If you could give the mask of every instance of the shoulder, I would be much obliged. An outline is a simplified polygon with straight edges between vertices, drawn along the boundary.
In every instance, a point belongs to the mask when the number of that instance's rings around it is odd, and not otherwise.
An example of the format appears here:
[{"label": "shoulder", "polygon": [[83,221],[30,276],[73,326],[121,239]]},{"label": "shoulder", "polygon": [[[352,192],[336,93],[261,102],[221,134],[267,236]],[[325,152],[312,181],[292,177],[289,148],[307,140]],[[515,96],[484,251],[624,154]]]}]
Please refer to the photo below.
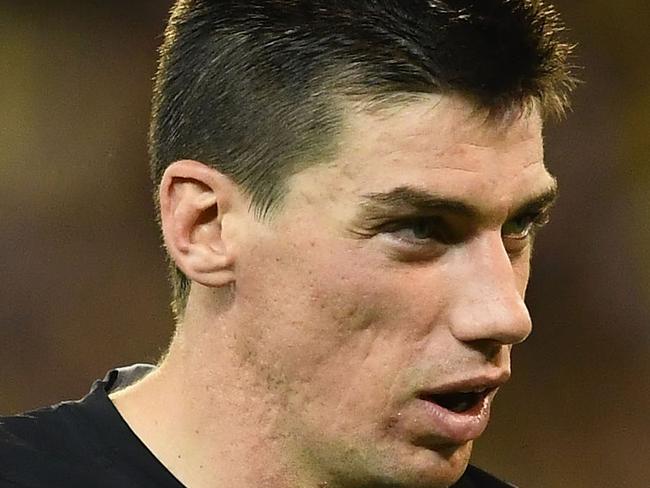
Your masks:
[{"label": "shoulder", "polygon": [[127,386],[154,369],[148,365],[135,365],[110,371],[103,380],[96,380],[89,393],[81,400],[64,402],[48,407],[9,417],[0,417],[0,487],[59,488],[75,486],[90,486],[98,488],[119,486],[123,488],[154,486],[181,486],[157,461],[129,428],[111,402],[108,395],[112,390]]},{"label": "shoulder", "polygon": [[15,416],[0,418],[0,457],[3,461],[0,467],[0,481],[11,482],[13,486],[45,486],[46,482],[53,486],[57,486],[57,480],[68,479],[77,472],[81,473],[81,466],[86,472],[92,453],[88,440],[82,433],[83,419],[77,415],[75,402],[66,402]]}]

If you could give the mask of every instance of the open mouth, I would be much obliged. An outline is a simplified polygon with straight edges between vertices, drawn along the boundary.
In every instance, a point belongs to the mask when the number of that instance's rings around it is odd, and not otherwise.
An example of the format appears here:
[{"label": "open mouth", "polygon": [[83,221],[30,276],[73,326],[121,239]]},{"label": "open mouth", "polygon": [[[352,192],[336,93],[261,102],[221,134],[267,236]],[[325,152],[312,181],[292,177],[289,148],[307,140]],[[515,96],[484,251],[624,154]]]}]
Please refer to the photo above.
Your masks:
[{"label": "open mouth", "polygon": [[453,392],[441,394],[427,394],[420,397],[423,400],[434,403],[454,413],[464,413],[473,412],[480,408],[484,398],[489,392],[488,388],[480,391],[464,392]]}]

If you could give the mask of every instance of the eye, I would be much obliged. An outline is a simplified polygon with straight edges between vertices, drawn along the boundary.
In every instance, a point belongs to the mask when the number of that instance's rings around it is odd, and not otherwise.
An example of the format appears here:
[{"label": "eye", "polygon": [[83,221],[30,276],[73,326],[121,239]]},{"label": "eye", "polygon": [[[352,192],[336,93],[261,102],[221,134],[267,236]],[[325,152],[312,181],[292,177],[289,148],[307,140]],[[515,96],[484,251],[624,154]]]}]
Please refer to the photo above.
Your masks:
[{"label": "eye", "polygon": [[402,220],[387,224],[382,228],[381,232],[387,234],[403,243],[417,245],[427,245],[433,242],[442,243],[450,243],[450,229],[441,217],[423,217]]},{"label": "eye", "polygon": [[527,237],[537,228],[542,226],[548,222],[548,215],[545,213],[540,214],[536,213],[531,213],[516,217],[506,222],[502,228],[502,236],[514,239],[523,239]]}]

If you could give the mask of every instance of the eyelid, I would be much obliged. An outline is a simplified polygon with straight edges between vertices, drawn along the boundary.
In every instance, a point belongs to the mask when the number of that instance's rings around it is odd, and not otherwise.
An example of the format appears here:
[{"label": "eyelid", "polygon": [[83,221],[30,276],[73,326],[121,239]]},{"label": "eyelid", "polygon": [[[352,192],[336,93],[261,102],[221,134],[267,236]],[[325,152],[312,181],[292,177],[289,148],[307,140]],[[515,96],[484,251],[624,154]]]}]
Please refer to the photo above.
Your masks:
[{"label": "eyelid", "polygon": [[429,247],[433,245],[447,245],[455,242],[454,234],[454,230],[444,216],[438,215],[422,215],[393,219],[377,227],[377,232],[383,234],[396,234],[401,231],[412,229],[419,225],[425,225],[430,226],[431,234],[427,237],[410,239],[402,237],[394,236],[397,240],[406,245],[417,247]]},{"label": "eyelid", "polygon": [[538,230],[548,223],[550,219],[550,205],[540,210],[529,211],[509,219],[504,226],[508,223],[517,220],[525,218],[530,218],[530,220],[526,227],[525,231],[514,235],[502,234],[509,239],[522,240],[527,238],[534,234]]},{"label": "eyelid", "polygon": [[[386,242],[386,251],[394,260],[405,262],[420,262],[434,259],[442,254],[449,244],[447,236],[451,230],[444,228],[444,218],[438,215],[434,216],[424,216],[394,217],[386,219],[383,223],[376,225],[366,237],[377,237],[382,241]],[[413,227],[424,221],[430,223],[434,229],[428,237],[419,238],[415,237]]]},{"label": "eyelid", "polygon": [[381,217],[377,217],[369,220],[370,225],[368,227],[369,230],[377,232],[386,232],[392,230],[397,230],[405,227],[412,223],[424,220],[435,219],[440,217],[436,215],[418,215],[404,214],[402,215],[396,215]]},{"label": "eyelid", "polygon": [[538,228],[543,226],[547,224],[550,220],[550,213],[551,207],[546,207],[542,209],[531,213],[530,214],[532,218],[531,224],[532,222],[533,227]]},{"label": "eyelid", "polygon": [[[368,220],[364,231],[356,233],[368,237],[379,234],[390,234],[413,226],[424,221],[431,223],[438,227],[439,231],[429,239],[422,239],[418,241],[401,239],[401,242],[413,245],[429,245],[434,242],[441,244],[453,244],[460,241],[472,232],[473,225],[467,227],[468,223],[457,222],[458,225],[450,223],[444,214],[436,213],[423,214],[419,212],[412,214],[377,216]],[[531,219],[522,235],[502,233],[503,237],[513,240],[523,240],[534,235],[536,231],[549,222],[552,204],[547,204],[540,208],[528,208],[507,220],[504,226],[519,219],[527,218]]]}]

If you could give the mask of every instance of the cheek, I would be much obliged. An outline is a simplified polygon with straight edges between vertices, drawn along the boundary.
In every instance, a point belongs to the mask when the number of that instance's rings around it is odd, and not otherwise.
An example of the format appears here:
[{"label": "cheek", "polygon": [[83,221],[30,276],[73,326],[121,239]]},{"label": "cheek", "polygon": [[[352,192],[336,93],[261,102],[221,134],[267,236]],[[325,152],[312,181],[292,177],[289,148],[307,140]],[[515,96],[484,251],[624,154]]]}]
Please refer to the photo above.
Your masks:
[{"label": "cheek", "polygon": [[526,292],[527,287],[530,275],[530,261],[531,259],[530,252],[526,252],[526,253],[515,260],[512,264],[515,281],[517,289],[522,297],[524,297]]},{"label": "cheek", "polygon": [[408,333],[404,323],[408,321],[409,299],[400,278],[353,242],[331,239],[314,242],[296,242],[285,247],[274,246],[271,253],[268,246],[260,247],[248,256],[256,256],[240,279],[238,297],[242,309],[248,310],[248,322],[254,339],[250,345],[267,364],[282,370],[282,375],[289,380],[300,382],[314,382],[316,377],[330,375],[330,384],[339,384],[350,376],[351,368],[361,372],[370,357],[387,357],[388,353],[402,355],[401,361],[407,361],[409,341],[403,336]]},{"label": "cheek", "polygon": [[304,357],[309,375],[303,379],[313,384],[312,395],[325,399],[328,404],[336,403],[339,410],[354,411],[366,418],[375,418],[408,382],[404,372],[416,370],[423,358],[431,337],[431,330],[435,322],[438,298],[427,295],[425,288],[418,274],[387,266],[385,257],[355,249],[346,249],[342,252],[320,253],[320,259],[309,260],[316,267],[311,270],[313,278],[308,285],[309,304],[301,310],[305,313],[308,343],[303,344],[305,351],[312,351],[311,357]]}]

